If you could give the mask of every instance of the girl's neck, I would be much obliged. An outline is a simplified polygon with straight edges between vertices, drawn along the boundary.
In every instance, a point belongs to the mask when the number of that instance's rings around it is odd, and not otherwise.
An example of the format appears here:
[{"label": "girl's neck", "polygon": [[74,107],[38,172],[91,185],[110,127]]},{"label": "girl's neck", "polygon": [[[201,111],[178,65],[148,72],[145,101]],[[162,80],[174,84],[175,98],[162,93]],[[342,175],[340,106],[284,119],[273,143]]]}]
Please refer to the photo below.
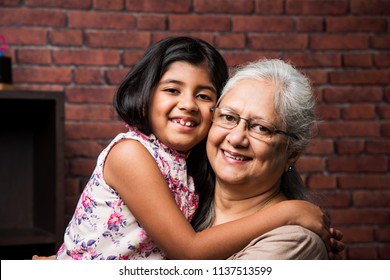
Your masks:
[{"label": "girl's neck", "polygon": [[255,188],[251,191],[246,189],[245,186],[223,187],[217,183],[215,190],[215,199],[214,203],[215,207],[215,215],[214,226],[220,224],[235,220],[255,213],[263,209],[286,199],[283,193],[280,192],[279,184],[268,188],[261,188],[259,187]]}]

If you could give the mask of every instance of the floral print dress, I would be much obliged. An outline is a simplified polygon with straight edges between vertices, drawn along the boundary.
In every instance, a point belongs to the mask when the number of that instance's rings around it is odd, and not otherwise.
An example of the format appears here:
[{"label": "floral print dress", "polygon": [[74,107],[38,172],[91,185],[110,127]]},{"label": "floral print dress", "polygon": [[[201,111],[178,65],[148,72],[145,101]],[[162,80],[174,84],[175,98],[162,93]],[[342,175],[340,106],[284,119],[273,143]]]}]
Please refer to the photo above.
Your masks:
[{"label": "floral print dress", "polygon": [[64,242],[57,253],[57,259],[164,259],[165,255],[153,242],[126,206],[118,193],[105,182],[103,175],[103,167],[108,153],[115,144],[125,139],[134,139],[143,144],[153,157],[162,173],[180,209],[190,222],[198,205],[198,196],[195,190],[193,179],[187,175],[186,155],[181,154],[162,144],[154,135],[146,136],[134,127],[129,127],[129,131],[118,135],[102,152],[98,158],[96,167],[90,179],[82,193],[73,216],[65,231]]}]

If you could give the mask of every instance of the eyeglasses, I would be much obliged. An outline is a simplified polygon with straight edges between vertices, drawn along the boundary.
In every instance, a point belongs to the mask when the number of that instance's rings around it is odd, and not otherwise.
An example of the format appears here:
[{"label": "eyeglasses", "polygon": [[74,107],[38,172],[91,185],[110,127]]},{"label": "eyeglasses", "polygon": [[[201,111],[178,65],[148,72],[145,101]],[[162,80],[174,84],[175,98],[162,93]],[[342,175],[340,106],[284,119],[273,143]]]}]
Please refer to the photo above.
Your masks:
[{"label": "eyeglasses", "polygon": [[239,123],[241,119],[246,121],[246,128],[248,129],[249,135],[253,137],[260,140],[270,140],[274,134],[280,134],[297,139],[298,139],[296,135],[277,129],[274,125],[267,121],[263,119],[259,118],[251,118],[247,119],[242,117],[238,114],[227,109],[223,108],[210,108],[211,112],[213,112],[213,123],[221,127],[228,129],[232,129],[236,127]]}]

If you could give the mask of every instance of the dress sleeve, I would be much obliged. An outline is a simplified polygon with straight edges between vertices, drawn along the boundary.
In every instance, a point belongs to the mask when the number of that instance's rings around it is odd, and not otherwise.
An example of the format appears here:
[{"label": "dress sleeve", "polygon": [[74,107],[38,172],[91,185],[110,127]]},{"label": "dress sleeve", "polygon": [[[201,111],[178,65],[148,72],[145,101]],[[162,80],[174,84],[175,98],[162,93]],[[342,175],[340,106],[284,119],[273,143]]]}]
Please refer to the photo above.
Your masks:
[{"label": "dress sleeve", "polygon": [[229,259],[256,260],[311,260],[322,259],[320,260],[328,259],[327,251],[324,243],[320,237],[311,231],[300,226],[293,225],[289,226],[283,226],[269,232],[251,241],[246,248],[230,257]]}]

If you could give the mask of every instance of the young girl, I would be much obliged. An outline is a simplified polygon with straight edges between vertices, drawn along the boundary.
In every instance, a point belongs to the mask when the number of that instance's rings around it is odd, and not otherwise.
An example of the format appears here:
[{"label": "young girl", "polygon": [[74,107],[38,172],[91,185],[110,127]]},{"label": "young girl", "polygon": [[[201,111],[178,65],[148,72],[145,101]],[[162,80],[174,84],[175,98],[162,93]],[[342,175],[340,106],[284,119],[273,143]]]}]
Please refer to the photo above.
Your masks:
[{"label": "young girl", "polygon": [[[98,157],[96,168],[82,194],[72,218],[66,230],[64,243],[56,254],[58,259],[224,259],[241,249],[254,238],[281,225],[290,224],[300,224],[322,235],[324,240],[329,240],[329,235],[324,226],[323,212],[317,207],[304,201],[292,201],[267,209],[245,218],[196,233],[189,223],[197,208],[199,199],[193,183],[205,184],[207,180],[205,138],[211,124],[211,109],[214,105],[228,76],[227,67],[221,55],[209,44],[200,40],[184,37],[163,39],[150,48],[128,74],[118,89],[114,102],[115,108],[128,127],[128,132],[119,134]],[[188,169],[186,162],[188,156]]]}]

